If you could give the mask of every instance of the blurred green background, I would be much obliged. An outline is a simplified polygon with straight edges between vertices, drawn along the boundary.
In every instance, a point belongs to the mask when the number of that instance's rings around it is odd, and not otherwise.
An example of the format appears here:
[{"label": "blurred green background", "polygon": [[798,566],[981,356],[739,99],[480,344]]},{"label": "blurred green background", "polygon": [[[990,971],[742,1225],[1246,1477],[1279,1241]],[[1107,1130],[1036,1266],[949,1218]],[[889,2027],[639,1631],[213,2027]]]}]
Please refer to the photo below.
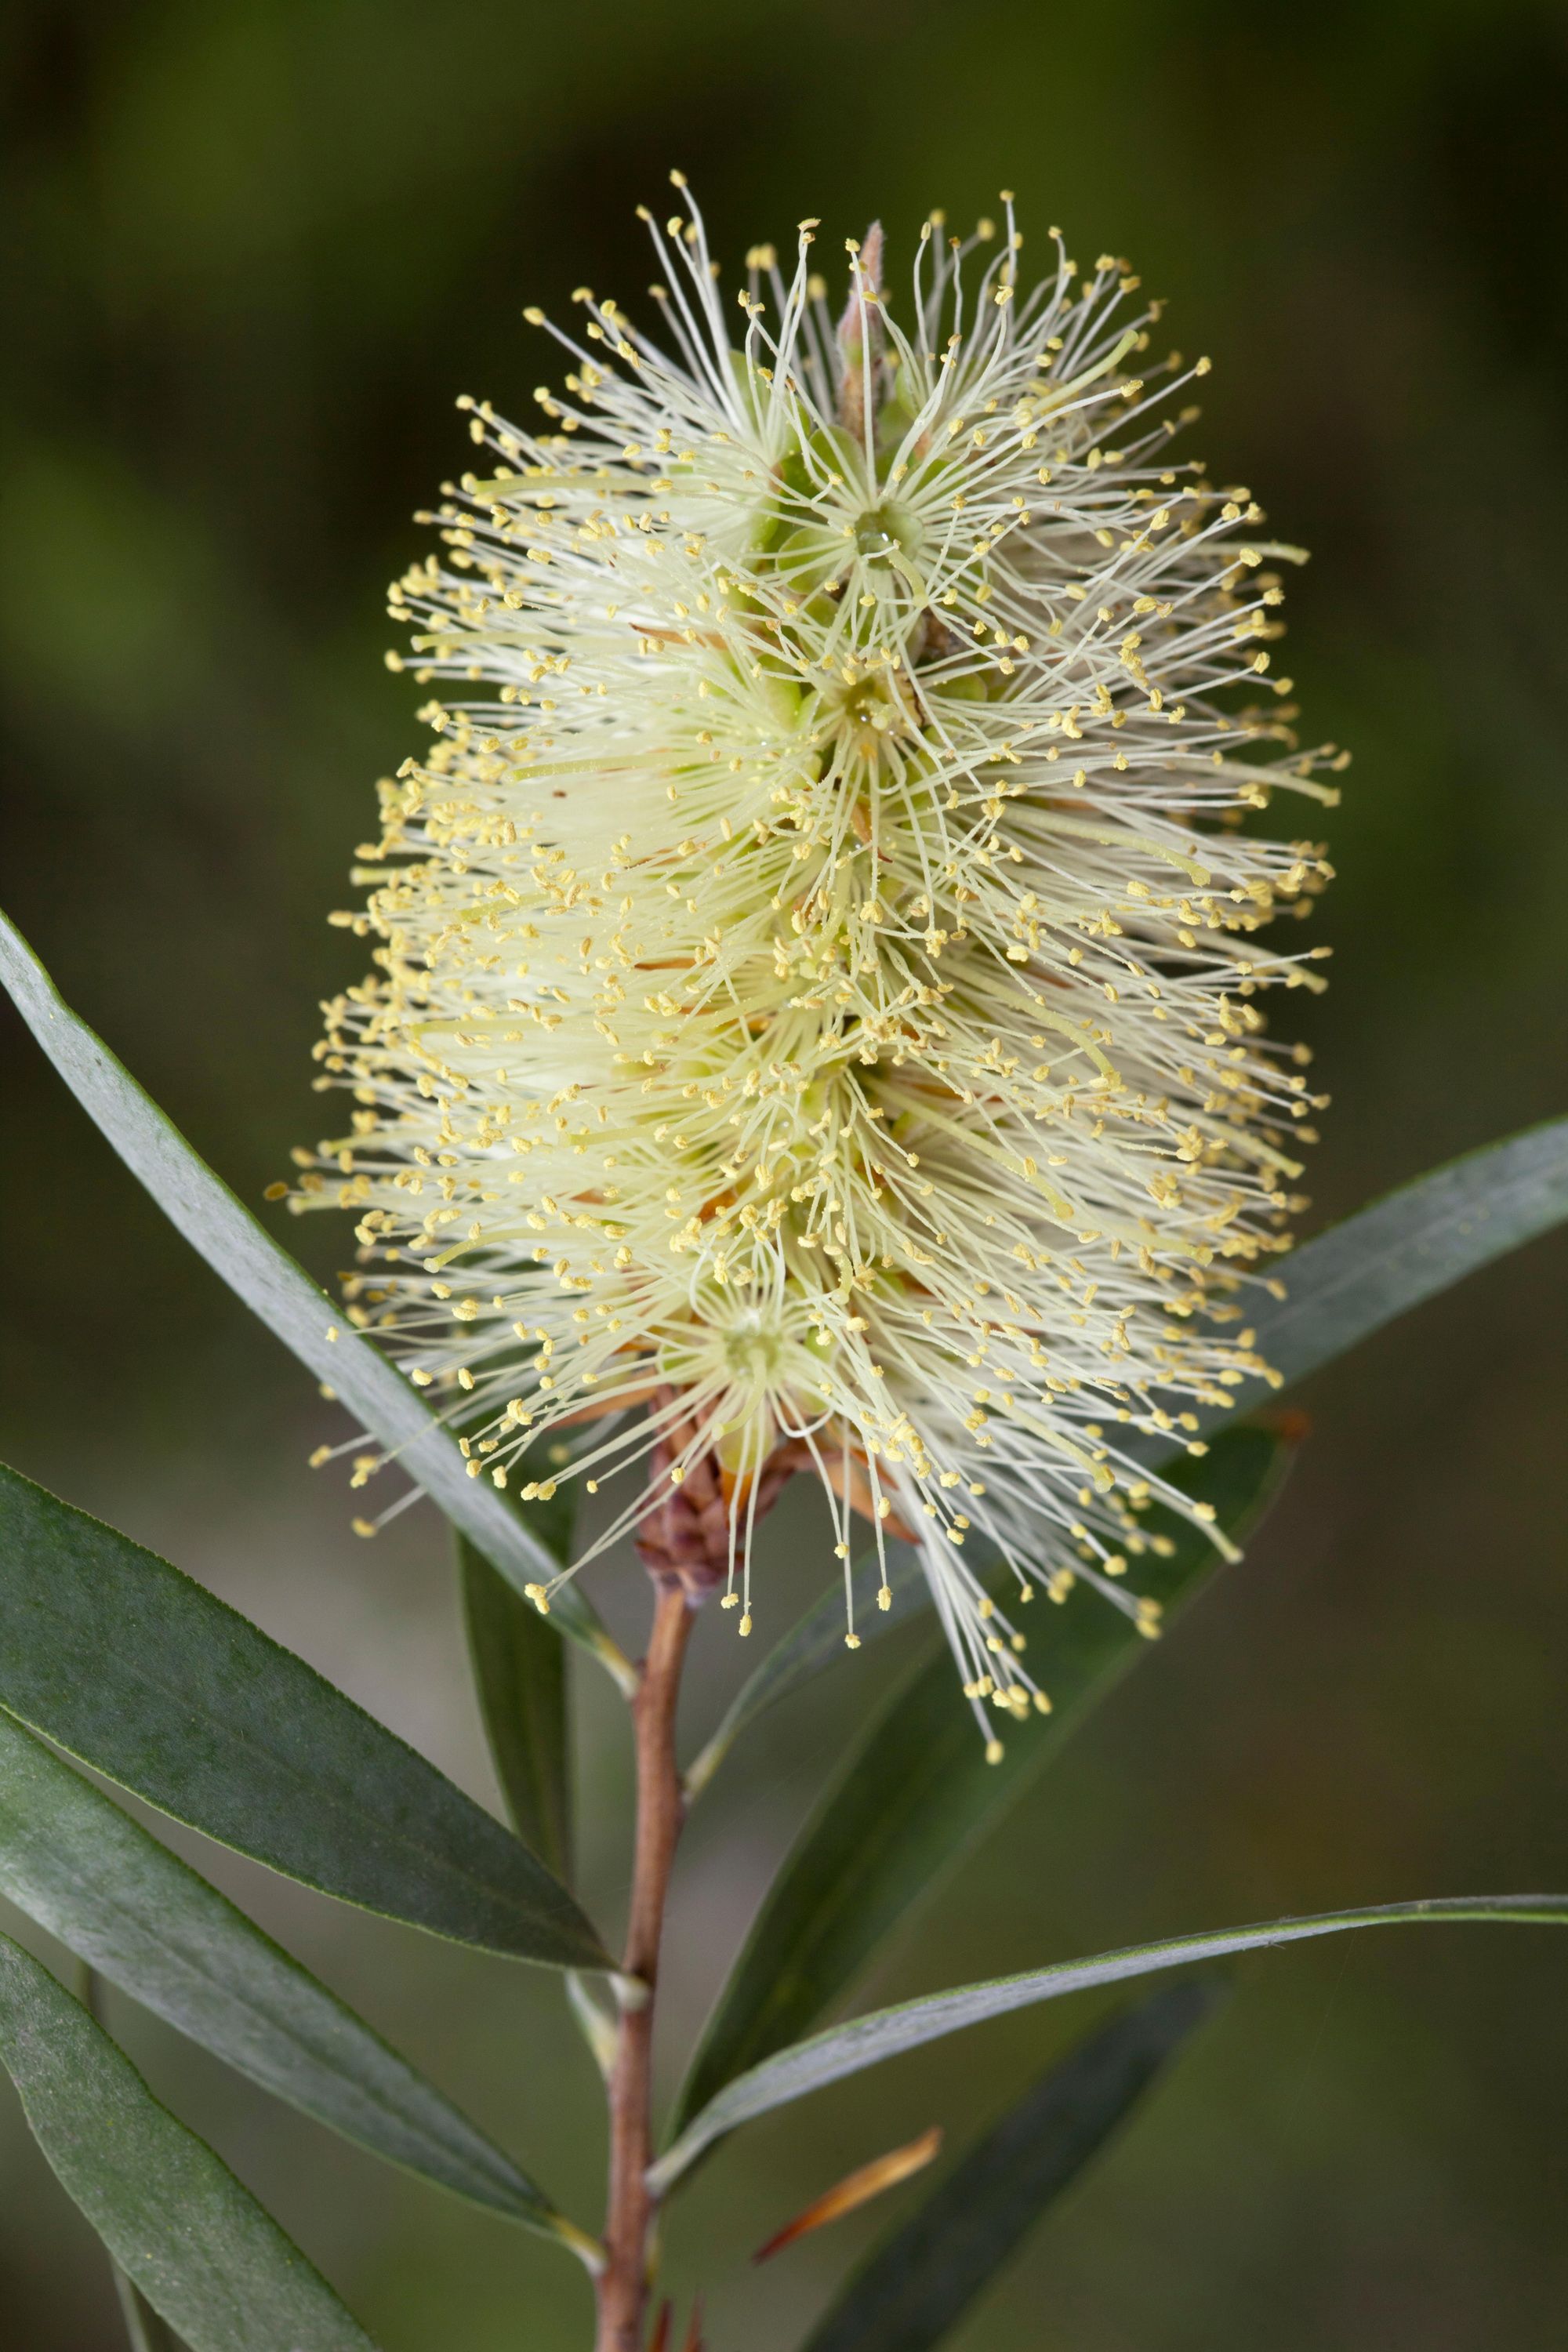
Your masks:
[{"label": "blurred green background", "polygon": [[[458,392],[523,408],[542,362],[519,311],[586,281],[631,299],[649,274],[632,208],[685,166],[726,258],[817,212],[827,254],[879,212],[899,249],[933,201],[965,220],[1014,186],[1026,229],[1131,254],[1184,347],[1216,360],[1196,449],[1316,553],[1292,596],[1290,656],[1312,733],[1354,745],[1327,914],[1336,985],[1309,1021],[1333,1105],[1315,1174],[1316,1218],[1565,1104],[1568,815],[1562,725],[1568,344],[1568,19],[1522,0],[1029,7],[882,0],[541,9],[530,0],[13,2],[4,19],[4,509],[0,651],[8,706],[2,894],[67,991],[247,1200],[318,1128],[307,1063],[319,996],[355,975],[357,950],[321,920],[372,819],[372,782],[416,745],[414,688],[383,671],[382,582],[421,546],[407,515],[463,457]],[[1125,1686],[868,1990],[882,1998],[1152,1934],[1375,1898],[1568,1884],[1566,1253],[1542,1244],[1364,1349],[1310,1395],[1316,1427],[1289,1495],[1251,1556]],[[1233,2007],[961,2334],[963,2352],[1546,2352],[1568,2306],[1564,1946],[1545,1932],[1458,1929],[1354,1938],[1247,1965]],[[438,1522],[420,1510],[375,1547],[347,1537],[348,1495],[304,1468],[331,1411],[159,1220],[8,1016],[4,1055],[4,1454],[203,1575],[486,1795]],[[160,2089],[216,2141],[339,2283],[388,2352],[565,2352],[585,2341],[587,2296],[551,2251],[386,2173],[249,2092],[117,2000],[110,2017]],[[670,2230],[672,2278],[708,2282],[715,2352],[788,2352],[845,2261],[892,2214],[873,2211],[752,2274],[749,2250],[837,2173],[937,2119],[970,2129],[1089,2015],[1083,2004],[988,2027],[756,2126],[703,2175]],[[374,1925],[222,1859],[216,1872],[593,2219],[600,2160],[592,2081],[551,1980]],[[670,2050],[690,2031],[832,1751],[887,1666],[847,1661],[750,1742],[697,1816],[679,1874]],[[121,2339],[101,2259],[0,2091],[0,2341],[29,2352],[109,2352]],[[596,1685],[581,1714],[590,1897],[612,1922],[624,1893],[625,1730]],[[778,1525],[760,1632],[779,1626],[830,1559]],[[734,1685],[738,1654],[705,1627],[693,1720]],[[634,1642],[643,1597],[623,1564],[598,1589]],[[350,1245],[321,1221],[286,1234],[327,1275]]]}]

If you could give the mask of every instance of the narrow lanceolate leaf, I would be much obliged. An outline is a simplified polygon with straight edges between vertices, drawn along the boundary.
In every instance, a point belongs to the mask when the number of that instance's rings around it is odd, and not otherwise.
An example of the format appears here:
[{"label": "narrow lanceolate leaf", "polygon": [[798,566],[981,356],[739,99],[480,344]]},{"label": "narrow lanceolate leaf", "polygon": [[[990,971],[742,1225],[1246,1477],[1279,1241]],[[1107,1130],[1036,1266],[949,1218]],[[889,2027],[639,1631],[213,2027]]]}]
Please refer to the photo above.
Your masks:
[{"label": "narrow lanceolate leaf", "polygon": [[[846,1607],[843,1588],[837,1582],[797,1621],[794,1628],[766,1654],[737,1695],[719,1726],[683,1776],[688,1798],[694,1799],[708,1784],[740,1733],[765,1710],[845,1654]],[[887,1580],[892,1601],[885,1611],[876,1604],[883,1572],[875,1554],[869,1553],[854,1566],[855,1622],[863,1646],[926,1607],[930,1599],[929,1587],[911,1549],[902,1543],[890,1543],[887,1551]]]},{"label": "narrow lanceolate leaf", "polygon": [[924,2352],[938,2344],[1008,2260],[1039,2216],[1079,2175],[1127,2116],[1186,2037],[1216,2004],[1217,1988],[1192,1979],[1127,2009],[1047,2070],[979,2141],[902,2227],[877,2249],[813,2331],[802,2352]]},{"label": "narrow lanceolate leaf", "polygon": [[486,2207],[558,2237],[563,2226],[532,2182],[469,2121],[338,1999],[207,1883],[12,1717],[0,1714],[0,1891],[87,1964],[261,2085],[377,2154]]},{"label": "narrow lanceolate leaf", "polygon": [[680,2177],[706,2147],[737,2126],[838,2080],[960,2029],[1044,2000],[1173,1968],[1363,1927],[1388,1925],[1467,1921],[1568,1925],[1568,1895],[1523,1895],[1431,1900],[1307,1916],[1170,1939],[970,1985],[872,2012],[784,2050],[732,2081],[699,2114],[650,2170],[649,2179],[660,2193]]},{"label": "narrow lanceolate leaf", "polygon": [[28,2122],[49,2164],[127,2276],[194,2352],[375,2352],[370,2339],[321,2277],[211,2149],[161,2105],[116,2044],[42,1966],[9,1939],[0,1936],[0,2057],[16,2086]]},{"label": "narrow lanceolate leaf", "polygon": [[417,1754],[308,1666],[196,1583],[126,1537],[0,1465],[0,1706],[158,1809],[321,1891],[469,1944],[565,1968],[610,1965],[592,1927],[572,1897],[515,1837]]},{"label": "narrow lanceolate leaf", "polygon": [[518,1833],[563,1883],[573,1874],[569,1754],[569,1698],[564,1649],[537,1609],[498,1574],[484,1556],[461,1533],[458,1535],[459,1579],[474,1680],[496,1774]]},{"label": "narrow lanceolate leaf", "polygon": [[[1568,1220],[1568,1118],[1527,1130],[1435,1170],[1332,1227],[1283,1260],[1278,1278],[1283,1297],[1252,1294],[1246,1307],[1258,1353],[1286,1384],[1307,1377],[1401,1315],[1494,1260]],[[1255,1380],[1237,1388],[1231,1413],[1211,1411],[1203,1420],[1208,1429],[1253,1408],[1270,1391]],[[1175,1450],[1170,1441],[1142,1439],[1128,1449],[1152,1464]]]},{"label": "narrow lanceolate leaf", "polygon": [[842,2218],[925,2168],[941,2152],[944,2132],[935,2125],[916,2138],[858,2168],[814,2200],[760,2247],[752,2256],[754,2265],[772,2259],[806,2235]]},{"label": "narrow lanceolate leaf", "polygon": [[[345,1322],[344,1316],[200,1158],[97,1035],[67,1005],[20,932],[0,914],[0,981],[64,1080],[121,1157],[182,1234],[269,1328],[301,1360],[512,1584],[520,1588],[555,1573],[550,1555],[488,1480],[472,1476],[456,1444],[434,1421],[412,1387]],[[575,1587],[564,1587],[552,1601],[550,1622],[588,1648],[629,1693],[636,1681],[627,1661]]]},{"label": "narrow lanceolate leaf", "polygon": [[[948,1647],[919,1664],[870,1723],[830,1783],[775,1879],[701,2040],[677,2111],[682,2126],[731,2078],[809,2030],[1059,1749],[1078,1723],[1149,1646],[1131,1620],[1091,1595],[1075,1595],[1065,1607],[1035,1612],[1036,1670],[1053,1698],[1052,1714],[1007,1727],[999,1761],[990,1762],[968,1709],[956,1704]],[[1286,1440],[1260,1427],[1226,1432],[1203,1460],[1184,1463],[1178,1482],[1215,1507],[1218,1528],[1239,1543],[1276,1491],[1291,1451]],[[1215,1573],[1222,1557],[1198,1527],[1168,1512],[1149,1520],[1173,1546],[1167,1558],[1148,1552],[1140,1561],[1139,1591],[1159,1598],[1168,1616]]]}]

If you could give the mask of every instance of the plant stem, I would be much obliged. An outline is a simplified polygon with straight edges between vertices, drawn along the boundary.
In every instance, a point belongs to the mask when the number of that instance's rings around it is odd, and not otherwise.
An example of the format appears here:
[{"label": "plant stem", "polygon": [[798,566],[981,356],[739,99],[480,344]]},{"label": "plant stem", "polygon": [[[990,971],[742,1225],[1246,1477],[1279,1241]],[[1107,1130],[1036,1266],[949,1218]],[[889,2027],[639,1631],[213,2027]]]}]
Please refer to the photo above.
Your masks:
[{"label": "plant stem", "polygon": [[675,1722],[680,1679],[695,1605],[675,1575],[655,1575],[656,1606],[649,1646],[632,1706],[636,1738],[637,1811],[630,1911],[623,1966],[625,1979],[616,2059],[608,2087],[610,2126],[609,2192],[605,2237],[608,2261],[598,2283],[597,2352],[641,2352],[648,2280],[648,2242],[655,2205],[646,2177],[651,2159],[652,2046],[658,1959],[670,1870],[683,1820],[684,1803],[675,1751]]},{"label": "plant stem", "polygon": [[112,2274],[132,2352],[181,2352],[178,2341],[124,2273],[115,2264]]}]

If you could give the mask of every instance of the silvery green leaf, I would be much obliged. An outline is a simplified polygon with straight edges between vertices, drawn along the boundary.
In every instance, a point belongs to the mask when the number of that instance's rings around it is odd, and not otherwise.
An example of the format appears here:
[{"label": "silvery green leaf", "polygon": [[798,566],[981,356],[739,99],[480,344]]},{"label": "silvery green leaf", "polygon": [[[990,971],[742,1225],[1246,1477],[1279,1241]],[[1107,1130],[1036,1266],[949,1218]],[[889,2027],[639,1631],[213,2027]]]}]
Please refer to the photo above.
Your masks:
[{"label": "silvery green leaf", "polygon": [[963,2028],[1038,2002],[1168,1969],[1374,1926],[1473,1921],[1568,1925],[1568,1895],[1525,1895],[1436,1899],[1323,1914],[1163,1940],[962,1987],[866,2014],[780,2052],[730,2083],[704,2107],[650,2169],[649,2179],[660,2193],[668,2190],[705,2149],[733,2128],[827,2084]]},{"label": "silvery green leaf", "polygon": [[459,1582],[473,1675],[494,1768],[514,1826],[520,1836],[564,1885],[572,1876],[572,1814],[569,1759],[569,1696],[564,1649],[533,1605],[497,1573],[486,1558],[459,1533],[457,1538]]},{"label": "silvery green leaf", "polygon": [[274,1868],[348,1902],[500,1953],[565,1968],[611,1965],[592,1926],[568,1892],[513,1835],[403,1741],[226,1603],[130,1538],[0,1465],[0,1706],[151,1805]]},{"label": "silvery green leaf", "polygon": [[250,2079],[381,2157],[484,2206],[559,2239],[563,2227],[542,2195],[515,2164],[342,2002],[217,1891],[15,1719],[0,1713],[0,1891],[87,1964]]},{"label": "silvery green leaf", "polygon": [[0,2058],[21,2096],[24,2112],[46,2158],[126,2276],[195,2352],[375,2352],[374,2346],[325,2281],[211,2149],[161,2105],[116,2044],[43,1966],[8,1938],[0,1936]]}]

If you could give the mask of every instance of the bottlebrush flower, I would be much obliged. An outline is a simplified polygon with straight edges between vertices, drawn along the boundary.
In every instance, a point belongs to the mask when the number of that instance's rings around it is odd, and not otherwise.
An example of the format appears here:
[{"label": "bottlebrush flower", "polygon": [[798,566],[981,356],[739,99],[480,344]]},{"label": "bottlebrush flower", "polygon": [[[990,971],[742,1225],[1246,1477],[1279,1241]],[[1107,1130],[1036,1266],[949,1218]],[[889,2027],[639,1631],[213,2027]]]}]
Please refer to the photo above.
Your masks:
[{"label": "bottlebrush flower", "polygon": [[1258,943],[1271,916],[1305,913],[1329,872],[1318,845],[1241,829],[1279,792],[1331,803],[1268,671],[1280,594],[1257,505],[1172,454],[1171,397],[1209,364],[1146,359],[1159,308],[1110,256],[1081,276],[1054,230],[1054,266],[1026,290],[1012,213],[962,242],[926,224],[902,306],[882,289],[880,231],[849,247],[850,305],[834,329],[804,224],[791,278],[763,247],[727,304],[695,205],[657,225],[666,348],[585,289],[563,394],[541,388],[535,433],[465,399],[485,467],[446,486],[434,554],[394,585],[392,615],[410,625],[435,747],[382,786],[383,838],[361,853],[376,975],[330,1006],[322,1084],[353,1091],[353,1133],[304,1154],[295,1206],[352,1206],[363,1251],[353,1317],[385,1339],[463,1430],[471,1471],[504,1486],[524,1451],[589,1484],[656,1451],[601,1545],[637,1523],[698,1465],[722,1506],[732,1591],[750,1630],[750,1526],[765,1465],[815,1465],[847,1573],[850,1507],[915,1541],[971,1697],[1021,1714],[1045,1700],[980,1572],[1000,1555],[1024,1600],[1085,1581],[1152,1633],[1157,1613],[1124,1581],[1151,1494],[1191,1509],[1122,1451],[1131,1432],[1196,1428],[1192,1412],[1258,1370],[1244,1302],[1285,1240],[1308,1098],[1294,1055],[1263,1034],[1262,990],[1320,983],[1306,955]]}]

